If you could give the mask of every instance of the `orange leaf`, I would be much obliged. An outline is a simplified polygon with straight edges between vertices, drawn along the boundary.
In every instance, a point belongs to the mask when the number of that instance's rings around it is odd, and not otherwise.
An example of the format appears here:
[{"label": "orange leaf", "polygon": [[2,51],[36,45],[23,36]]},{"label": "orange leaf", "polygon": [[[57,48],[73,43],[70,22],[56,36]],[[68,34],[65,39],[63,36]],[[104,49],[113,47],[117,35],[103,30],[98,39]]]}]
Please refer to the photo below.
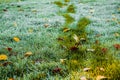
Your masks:
[{"label": "orange leaf", "polygon": [[10,78],[7,80],[14,80],[14,78]]},{"label": "orange leaf", "polygon": [[114,44],[114,46],[117,50],[120,49],[120,44]]}]

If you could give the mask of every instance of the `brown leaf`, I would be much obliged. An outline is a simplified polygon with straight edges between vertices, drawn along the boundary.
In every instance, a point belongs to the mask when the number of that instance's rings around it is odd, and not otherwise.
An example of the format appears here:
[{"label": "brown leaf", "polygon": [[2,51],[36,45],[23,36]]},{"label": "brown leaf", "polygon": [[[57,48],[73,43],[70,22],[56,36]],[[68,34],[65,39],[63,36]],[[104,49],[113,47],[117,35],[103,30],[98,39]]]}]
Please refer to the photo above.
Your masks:
[{"label": "brown leaf", "polygon": [[101,49],[103,53],[106,53],[107,52],[107,48],[103,48]]},{"label": "brown leaf", "polygon": [[119,48],[120,50],[120,44],[114,44],[113,46],[118,50]]},{"label": "brown leaf", "polygon": [[49,27],[49,24],[44,24],[44,26],[45,28]]},{"label": "brown leaf", "polygon": [[9,52],[12,51],[12,48],[8,47],[7,49]]},{"label": "brown leaf", "polygon": [[60,73],[62,69],[58,67],[56,68],[55,68],[51,71],[54,73]]},{"label": "brown leaf", "polygon": [[63,32],[67,32],[71,29],[69,28],[65,28],[64,27]]},{"label": "brown leaf", "polygon": [[58,39],[57,37],[57,40],[62,41],[65,39],[59,37]]},{"label": "brown leaf", "polygon": [[12,62],[5,62],[1,65],[6,66],[10,64],[12,64]]},{"label": "brown leaf", "polygon": [[74,51],[78,50],[78,47],[74,46],[72,47],[70,47],[71,52],[72,51]]},{"label": "brown leaf", "polygon": [[96,39],[95,44],[99,44],[99,40],[97,40]]}]

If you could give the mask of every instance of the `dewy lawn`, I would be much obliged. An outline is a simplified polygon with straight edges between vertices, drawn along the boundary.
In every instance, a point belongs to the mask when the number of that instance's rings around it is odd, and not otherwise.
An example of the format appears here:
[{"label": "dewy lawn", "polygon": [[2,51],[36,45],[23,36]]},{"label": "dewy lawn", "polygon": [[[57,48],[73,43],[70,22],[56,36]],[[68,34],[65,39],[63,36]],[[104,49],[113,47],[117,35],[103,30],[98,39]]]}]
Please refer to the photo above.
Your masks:
[{"label": "dewy lawn", "polygon": [[119,80],[120,78],[120,20],[120,4],[119,0],[0,0],[0,80],[101,80],[105,79],[110,80]]}]

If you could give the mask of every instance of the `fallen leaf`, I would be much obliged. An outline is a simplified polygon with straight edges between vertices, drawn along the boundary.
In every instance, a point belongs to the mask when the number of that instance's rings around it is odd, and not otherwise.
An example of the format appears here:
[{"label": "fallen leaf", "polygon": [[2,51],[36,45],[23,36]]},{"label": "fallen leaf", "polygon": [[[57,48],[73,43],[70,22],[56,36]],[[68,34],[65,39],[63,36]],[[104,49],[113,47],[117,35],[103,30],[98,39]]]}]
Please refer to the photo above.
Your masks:
[{"label": "fallen leaf", "polygon": [[72,51],[74,51],[78,50],[78,47],[74,46],[72,47],[70,47],[71,52]]},{"label": "fallen leaf", "polygon": [[12,48],[8,47],[6,48],[9,52],[12,51]]},{"label": "fallen leaf", "polygon": [[84,68],[83,71],[87,72],[91,70],[91,68]]},{"label": "fallen leaf", "polygon": [[19,42],[20,40],[18,37],[14,37],[13,39],[14,41]]},{"label": "fallen leaf", "polygon": [[80,41],[85,42],[87,40],[84,38],[80,38]]},{"label": "fallen leaf", "polygon": [[44,26],[46,29],[49,25],[50,24],[44,24]]},{"label": "fallen leaf", "polygon": [[7,80],[14,80],[14,78],[10,78]]},{"label": "fallen leaf", "polygon": [[95,44],[99,44],[99,40],[97,40],[96,39]]},{"label": "fallen leaf", "polygon": [[63,32],[67,32],[71,29],[69,28],[65,28],[64,27]]},{"label": "fallen leaf", "polygon": [[79,42],[79,38],[75,33],[73,36],[74,40],[78,43]]},{"label": "fallen leaf", "polygon": [[1,65],[4,66],[6,66],[10,64],[12,64],[12,62],[5,62]]},{"label": "fallen leaf", "polygon": [[58,67],[56,68],[55,68],[51,71],[54,73],[60,73],[62,69]]},{"label": "fallen leaf", "polygon": [[120,44],[114,44],[113,46],[118,50],[119,48],[120,50]]},{"label": "fallen leaf", "polygon": [[57,40],[62,41],[65,39],[59,37],[58,39],[57,37]]},{"label": "fallen leaf", "polygon": [[0,61],[3,60],[7,60],[8,59],[7,55],[3,54],[0,54]]},{"label": "fallen leaf", "polygon": [[32,52],[30,51],[28,52],[26,52],[24,56],[27,57],[32,55]]},{"label": "fallen leaf", "polygon": [[103,53],[106,53],[107,52],[107,48],[103,48],[101,49]]},{"label": "fallen leaf", "polygon": [[119,37],[120,35],[120,34],[116,32],[117,33],[114,33],[115,38],[116,37]]},{"label": "fallen leaf", "polygon": [[105,69],[104,68],[100,68],[100,71],[105,71]]},{"label": "fallen leaf", "polygon": [[60,59],[60,63],[64,63],[66,59]]},{"label": "fallen leaf", "polygon": [[96,50],[94,49],[87,49],[88,52],[94,52]]},{"label": "fallen leaf", "polygon": [[80,77],[80,80],[86,80],[88,79],[84,76]]},{"label": "fallen leaf", "polygon": [[107,78],[107,77],[99,75],[96,77],[96,80],[108,79]]}]

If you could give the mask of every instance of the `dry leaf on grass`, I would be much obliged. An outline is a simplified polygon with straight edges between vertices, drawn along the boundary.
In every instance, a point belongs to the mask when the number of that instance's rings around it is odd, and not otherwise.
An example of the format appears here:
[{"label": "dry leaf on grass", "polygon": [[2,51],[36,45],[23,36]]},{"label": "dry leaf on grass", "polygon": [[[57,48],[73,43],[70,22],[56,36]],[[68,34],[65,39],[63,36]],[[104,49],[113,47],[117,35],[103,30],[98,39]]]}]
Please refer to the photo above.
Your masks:
[{"label": "dry leaf on grass", "polygon": [[118,51],[120,48],[120,44],[115,44],[113,45]]},{"label": "dry leaf on grass", "polygon": [[6,48],[9,52],[12,51],[12,48],[8,47]]},{"label": "dry leaf on grass", "polygon": [[86,72],[91,70],[91,68],[85,68],[82,70]]},{"label": "dry leaf on grass", "polygon": [[87,49],[88,52],[94,52],[96,50],[94,49]]},{"label": "dry leaf on grass", "polygon": [[18,37],[14,37],[13,39],[14,41],[19,42],[20,40]]},{"label": "dry leaf on grass", "polygon": [[0,61],[5,60],[9,59],[8,58],[7,55],[3,54],[0,54]]},{"label": "dry leaf on grass", "polygon": [[64,63],[66,59],[60,59],[60,63]]},{"label": "dry leaf on grass", "polygon": [[80,77],[80,80],[86,80],[88,79],[84,76]]},{"label": "dry leaf on grass", "polygon": [[79,42],[79,38],[75,33],[73,36],[74,40],[78,43]]},{"label": "dry leaf on grass", "polygon": [[30,51],[28,52],[26,52],[24,56],[27,57],[32,55],[32,52]]},{"label": "dry leaf on grass", "polygon": [[67,32],[71,29],[69,28],[65,28],[64,27],[63,32]]},{"label": "dry leaf on grass", "polygon": [[10,78],[7,80],[14,80],[14,78]]},{"label": "dry leaf on grass", "polygon": [[99,74],[96,78],[96,80],[100,80],[107,79],[107,77],[100,75]]},{"label": "dry leaf on grass", "polygon": [[116,32],[117,33],[114,33],[115,38],[116,37],[119,37],[120,35],[120,34]]}]

